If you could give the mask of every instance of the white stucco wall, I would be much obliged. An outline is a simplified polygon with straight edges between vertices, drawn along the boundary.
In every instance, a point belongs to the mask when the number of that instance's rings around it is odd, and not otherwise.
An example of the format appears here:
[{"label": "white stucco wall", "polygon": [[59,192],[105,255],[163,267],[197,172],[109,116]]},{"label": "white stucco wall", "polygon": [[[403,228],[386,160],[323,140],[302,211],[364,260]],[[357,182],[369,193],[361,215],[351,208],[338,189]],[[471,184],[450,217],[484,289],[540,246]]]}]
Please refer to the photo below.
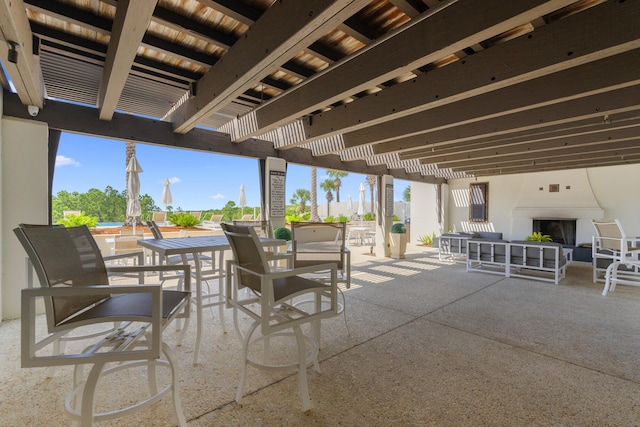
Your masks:
[{"label": "white stucco wall", "polygon": [[[410,240],[413,243],[417,243],[420,236],[428,235],[431,236],[434,232],[436,236],[442,233],[439,226],[436,202],[437,198],[437,186],[432,184],[418,183],[411,183],[411,196],[410,209],[412,213],[411,219]],[[443,193],[446,191],[443,187]],[[449,186],[443,185],[444,188]]]},{"label": "white stucco wall", "polygon": [[606,167],[589,169],[587,175],[597,201],[604,210],[604,218],[619,218],[626,233],[630,236],[640,236],[640,190],[638,186],[640,179],[640,164],[614,167]]},{"label": "white stucco wall", "polygon": [[[531,232],[532,218],[552,217],[577,218],[576,243],[590,243],[593,232],[590,218],[619,218],[628,236],[640,236],[640,222],[637,217],[640,212],[640,192],[635,185],[640,179],[640,165],[618,166],[491,177],[475,179],[460,179],[450,180],[443,191],[447,196],[443,197],[445,213],[444,231],[500,231],[507,240],[524,238]],[[416,212],[429,212],[430,204],[435,202],[434,185],[412,183],[412,233],[429,234],[438,228],[428,215],[422,214],[418,216]],[[488,182],[489,219],[487,223],[469,223],[469,184],[473,182]],[[551,184],[558,184],[559,192],[548,192]]]},{"label": "white stucco wall", "polygon": [[25,287],[25,253],[12,230],[20,223],[47,224],[48,217],[48,125],[37,121],[3,117],[0,126],[0,161],[1,165],[0,182],[0,200],[1,206],[0,221],[1,225],[0,234],[1,261],[0,280],[0,297],[3,320],[20,317],[20,290]]}]

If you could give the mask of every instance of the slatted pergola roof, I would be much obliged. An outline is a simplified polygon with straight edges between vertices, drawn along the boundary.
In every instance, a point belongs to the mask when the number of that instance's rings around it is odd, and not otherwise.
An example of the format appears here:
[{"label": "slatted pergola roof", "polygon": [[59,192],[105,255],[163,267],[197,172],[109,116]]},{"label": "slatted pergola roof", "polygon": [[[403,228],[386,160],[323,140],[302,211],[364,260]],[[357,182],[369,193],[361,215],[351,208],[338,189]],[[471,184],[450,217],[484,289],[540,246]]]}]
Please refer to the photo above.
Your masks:
[{"label": "slatted pergola roof", "polygon": [[[0,0],[0,54],[5,114],[28,117],[26,104],[41,107],[38,117],[54,129],[258,158],[275,155],[291,162],[369,174],[390,174],[401,179],[439,183],[451,178],[582,168],[640,162],[640,0],[243,0]],[[8,61],[12,46],[16,46],[17,62]]]}]

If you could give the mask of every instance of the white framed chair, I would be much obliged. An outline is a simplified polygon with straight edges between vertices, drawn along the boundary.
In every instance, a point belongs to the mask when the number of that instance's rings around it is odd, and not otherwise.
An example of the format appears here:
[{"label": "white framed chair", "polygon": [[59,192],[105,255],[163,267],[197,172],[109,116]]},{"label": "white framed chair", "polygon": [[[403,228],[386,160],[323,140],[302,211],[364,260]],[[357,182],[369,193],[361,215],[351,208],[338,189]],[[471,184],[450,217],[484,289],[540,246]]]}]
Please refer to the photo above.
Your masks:
[{"label": "white framed chair", "polygon": [[[185,291],[164,291],[161,286],[144,284],[109,286],[108,270],[126,272],[158,270],[157,266],[144,266],[107,268],[96,243],[86,226],[64,228],[21,224],[14,232],[25,250],[37,274],[41,287],[23,289],[21,303],[21,361],[23,367],[47,367],[67,365],[75,366],[72,390],[65,401],[65,408],[74,422],[84,426],[92,426],[96,422],[129,414],[156,402],[166,394],[171,394],[179,426],[186,426],[178,388],[176,361],[170,348],[162,339],[163,332],[171,321],[177,318],[189,318],[190,280],[185,281]],[[100,378],[115,372],[141,365],[147,366],[149,392],[146,398],[127,407],[99,414],[94,413],[95,389]],[[87,328],[101,330],[95,333],[81,333],[78,339],[82,340],[83,349],[68,349],[65,355],[48,350],[63,337]],[[39,297],[44,300],[47,333],[43,336],[37,330],[36,301]],[[158,387],[155,370],[159,368],[168,368],[171,372],[169,384]],[[159,267],[167,269],[181,269],[189,278],[189,266]],[[116,329],[109,328],[105,330],[100,325],[117,323]],[[84,375],[83,365],[92,365],[88,375]]]},{"label": "white framed chair", "polygon": [[169,223],[167,220],[167,212],[163,211],[153,211],[151,215],[151,221],[153,221],[157,224],[161,226],[169,225]]},{"label": "white framed chair", "polygon": [[[235,401],[240,402],[249,365],[260,368],[271,369],[298,369],[299,396],[304,410],[310,409],[310,402],[306,372],[308,364],[312,362],[319,372],[317,356],[320,343],[320,320],[337,315],[337,268],[335,262],[301,268],[272,271],[270,263],[253,227],[222,223],[222,228],[228,239],[234,255],[234,260],[227,261],[228,271],[226,282],[227,306],[242,312],[254,320],[246,332],[241,331],[238,322],[238,316],[234,315],[236,328],[242,340],[242,369]],[[297,347],[297,360],[293,362],[276,364],[271,360],[269,348],[272,338],[277,336],[291,336],[295,338]],[[327,283],[308,279],[300,275],[314,272],[319,270],[327,270],[331,272],[331,280]],[[293,299],[313,295],[314,302],[308,311],[288,303]],[[260,343],[263,345],[262,360],[249,359],[249,348]],[[305,335],[300,327],[305,324],[311,324],[311,335]],[[238,290],[247,287],[251,292],[248,296]],[[261,337],[253,338],[256,331],[261,333]],[[330,304],[322,305],[323,298]]]},{"label": "white framed chair", "polygon": [[[312,266],[329,262],[336,262],[339,274],[337,279],[339,283],[343,283],[346,290],[351,288],[351,254],[350,249],[346,247],[346,223],[340,222],[335,223],[301,222],[291,222],[292,246],[293,268]],[[339,291],[342,301],[339,305],[339,314],[342,312],[348,335],[349,331],[346,313],[346,299],[343,291],[339,286]]]},{"label": "white framed chair", "polygon": [[[612,264],[617,263],[615,269],[626,269],[627,261],[638,261],[638,254],[640,254],[640,247],[637,246],[637,239],[631,239],[627,237],[619,220],[615,219],[600,219],[592,221],[597,234],[593,236],[592,245],[593,282],[602,281],[607,282],[607,278],[613,269],[608,269]],[[638,272],[638,267],[629,262],[629,270]],[[604,296],[608,292],[608,288],[606,284],[603,293]]]},{"label": "white framed chair", "polygon": [[[247,226],[251,227],[255,230],[258,237],[273,238],[273,229],[269,220],[235,220],[232,222],[234,225]],[[279,260],[287,263],[287,267],[291,267],[292,255],[288,252],[278,251],[276,247],[270,247],[266,252],[268,260],[274,265],[278,265]]]},{"label": "white framed chair", "polygon": [[194,216],[199,220],[203,219],[202,218],[202,211],[190,211],[189,213]]},{"label": "white framed chair", "polygon": [[340,273],[339,281],[345,283],[345,287],[349,290],[351,283],[350,260],[351,254],[349,248],[346,247],[346,223],[342,222],[329,223],[321,222],[291,222],[292,240],[293,266],[295,268],[330,262],[336,262]]},{"label": "white framed chair", "polygon": [[202,226],[209,227],[215,229],[220,229],[220,224],[222,221],[223,215],[221,214],[212,214],[210,218],[202,222]]}]

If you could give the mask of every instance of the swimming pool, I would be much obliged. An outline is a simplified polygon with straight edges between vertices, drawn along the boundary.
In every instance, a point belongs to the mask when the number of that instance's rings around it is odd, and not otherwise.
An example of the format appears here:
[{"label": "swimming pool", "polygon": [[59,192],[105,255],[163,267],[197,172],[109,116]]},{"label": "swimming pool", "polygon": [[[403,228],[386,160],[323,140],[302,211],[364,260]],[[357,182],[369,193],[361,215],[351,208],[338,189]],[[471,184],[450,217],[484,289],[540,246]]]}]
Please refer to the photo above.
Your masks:
[{"label": "swimming pool", "polygon": [[124,225],[124,222],[100,222],[96,225],[99,227],[119,227]]}]

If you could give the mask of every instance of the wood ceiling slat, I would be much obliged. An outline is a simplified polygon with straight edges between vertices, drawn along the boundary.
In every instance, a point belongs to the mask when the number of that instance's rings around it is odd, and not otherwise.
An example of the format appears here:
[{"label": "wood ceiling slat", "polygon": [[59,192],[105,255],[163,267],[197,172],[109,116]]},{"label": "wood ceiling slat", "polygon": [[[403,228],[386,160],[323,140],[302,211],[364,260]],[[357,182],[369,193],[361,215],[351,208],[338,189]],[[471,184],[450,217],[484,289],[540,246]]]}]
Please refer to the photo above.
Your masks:
[{"label": "wood ceiling slat", "polygon": [[225,56],[224,60],[213,67],[199,82],[201,96],[194,96],[178,108],[173,117],[174,130],[183,133],[193,128],[200,118],[221,108],[250,86],[252,81],[262,79],[280,64],[294,56],[314,39],[325,33],[337,23],[353,13],[365,1],[353,0],[346,5],[338,4],[329,0],[308,0],[303,3],[288,4],[289,7],[281,7],[280,3],[273,4],[252,27],[252,31],[248,33],[234,45]]},{"label": "wood ceiling slat", "polygon": [[[571,0],[546,2],[542,0],[522,0],[517,2],[502,0],[488,3],[456,2],[432,15],[428,14],[410,22],[399,32],[393,34],[351,55],[350,59],[293,88],[278,99],[256,110],[259,128],[252,133],[258,134],[286,123],[359,92],[380,84],[458,51],[477,42],[498,34],[571,2]],[[239,141],[249,138],[248,134],[239,136]]]},{"label": "wood ceiling slat", "polygon": [[[408,136],[425,133],[424,123],[429,123],[429,127],[432,131],[486,120],[503,115],[507,115],[544,106],[548,106],[575,98],[586,97],[598,92],[615,90],[619,84],[631,86],[638,83],[640,76],[640,49],[576,67],[543,77],[450,104],[356,131],[343,134],[346,147],[393,140],[403,135]],[[524,122],[530,122],[534,117],[524,117]],[[518,123],[513,122],[512,127],[522,126]],[[606,114],[604,108],[601,113]]]},{"label": "wood ceiling slat", "polygon": [[[562,25],[550,25],[539,29],[530,37],[525,37],[491,48],[450,66],[423,74],[408,82],[394,86],[378,94],[315,116],[312,125],[306,125],[307,139],[321,138],[338,133],[351,131],[392,120],[396,118],[426,110],[552,73],[604,57],[640,47],[640,8],[628,2],[620,3],[609,2],[600,6],[563,20]],[[576,37],[585,27],[596,33],[607,32],[607,38]]]}]

